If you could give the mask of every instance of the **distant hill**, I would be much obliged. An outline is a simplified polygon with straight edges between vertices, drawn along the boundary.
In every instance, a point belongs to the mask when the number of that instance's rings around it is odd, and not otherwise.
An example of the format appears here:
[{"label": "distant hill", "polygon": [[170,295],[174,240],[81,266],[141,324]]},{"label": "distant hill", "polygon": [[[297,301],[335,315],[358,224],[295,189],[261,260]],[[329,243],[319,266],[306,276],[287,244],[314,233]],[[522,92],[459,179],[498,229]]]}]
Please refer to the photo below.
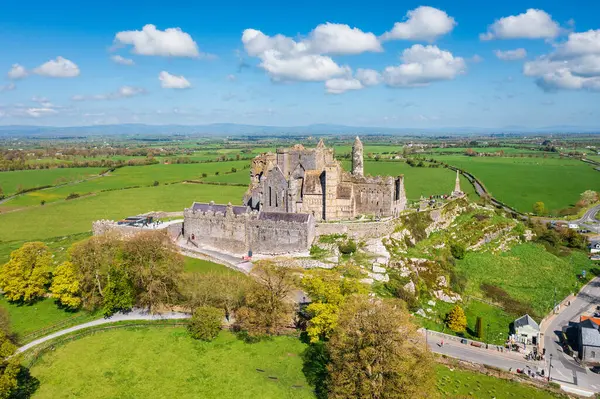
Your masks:
[{"label": "distant hill", "polygon": [[500,133],[516,133],[525,134],[548,133],[600,133],[600,128],[569,126],[552,126],[536,128],[528,128],[520,126],[510,126],[502,128],[457,127],[441,128],[400,128],[378,127],[364,127],[328,124],[314,124],[303,126],[267,126],[226,123],[216,123],[203,125],[157,125],[135,124],[102,125],[67,127],[15,125],[0,126],[0,136],[36,136],[41,137],[107,135],[172,135],[176,134],[187,135],[195,134],[221,136],[252,135],[303,135],[327,134],[398,135],[421,135],[426,134],[465,135]]}]

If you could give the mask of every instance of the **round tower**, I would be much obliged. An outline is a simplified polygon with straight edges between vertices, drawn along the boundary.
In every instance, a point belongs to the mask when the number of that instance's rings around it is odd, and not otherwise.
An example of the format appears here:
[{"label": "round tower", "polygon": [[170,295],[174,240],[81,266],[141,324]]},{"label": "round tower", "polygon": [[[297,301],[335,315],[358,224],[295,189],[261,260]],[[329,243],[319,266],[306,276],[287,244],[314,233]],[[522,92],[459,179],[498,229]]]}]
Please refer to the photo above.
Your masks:
[{"label": "round tower", "polygon": [[357,136],[353,145],[352,150],[352,174],[356,176],[364,176],[363,157],[363,145],[358,136]]}]

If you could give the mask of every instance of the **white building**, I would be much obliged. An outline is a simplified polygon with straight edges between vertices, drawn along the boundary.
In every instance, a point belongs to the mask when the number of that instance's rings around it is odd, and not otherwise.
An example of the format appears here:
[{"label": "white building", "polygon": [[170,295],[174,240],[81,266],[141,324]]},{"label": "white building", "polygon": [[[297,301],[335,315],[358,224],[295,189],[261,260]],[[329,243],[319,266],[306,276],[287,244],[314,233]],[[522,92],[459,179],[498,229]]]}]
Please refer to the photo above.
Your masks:
[{"label": "white building", "polygon": [[538,324],[527,314],[519,318],[514,321],[514,328],[516,341],[527,344],[537,345],[539,342],[540,329]]}]

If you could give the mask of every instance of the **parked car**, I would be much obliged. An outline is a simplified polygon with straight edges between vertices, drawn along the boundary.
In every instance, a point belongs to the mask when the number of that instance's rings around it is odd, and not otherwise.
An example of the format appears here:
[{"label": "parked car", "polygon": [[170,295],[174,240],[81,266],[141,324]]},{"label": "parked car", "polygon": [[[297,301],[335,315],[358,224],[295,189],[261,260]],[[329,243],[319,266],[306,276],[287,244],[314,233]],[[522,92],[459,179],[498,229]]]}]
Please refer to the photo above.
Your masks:
[{"label": "parked car", "polygon": [[591,371],[595,373],[600,374],[600,366],[594,366],[590,368],[590,372]]}]

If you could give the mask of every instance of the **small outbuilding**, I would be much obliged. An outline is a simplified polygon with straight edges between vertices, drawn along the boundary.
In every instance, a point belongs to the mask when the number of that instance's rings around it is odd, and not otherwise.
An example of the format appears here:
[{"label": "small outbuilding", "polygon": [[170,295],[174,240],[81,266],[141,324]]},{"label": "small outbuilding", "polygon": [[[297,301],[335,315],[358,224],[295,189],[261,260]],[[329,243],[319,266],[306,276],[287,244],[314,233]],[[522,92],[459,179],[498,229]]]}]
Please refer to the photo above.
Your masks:
[{"label": "small outbuilding", "polygon": [[583,318],[579,324],[579,356],[583,364],[589,365],[600,364],[600,334],[599,330],[598,319],[588,318],[581,317]]},{"label": "small outbuilding", "polygon": [[594,240],[595,241],[591,241],[589,246],[591,254],[600,253],[600,241]]},{"label": "small outbuilding", "polygon": [[516,342],[517,341],[525,344],[536,345],[539,343],[540,330],[538,323],[534,320],[527,314],[519,318],[514,321],[514,328]]}]

